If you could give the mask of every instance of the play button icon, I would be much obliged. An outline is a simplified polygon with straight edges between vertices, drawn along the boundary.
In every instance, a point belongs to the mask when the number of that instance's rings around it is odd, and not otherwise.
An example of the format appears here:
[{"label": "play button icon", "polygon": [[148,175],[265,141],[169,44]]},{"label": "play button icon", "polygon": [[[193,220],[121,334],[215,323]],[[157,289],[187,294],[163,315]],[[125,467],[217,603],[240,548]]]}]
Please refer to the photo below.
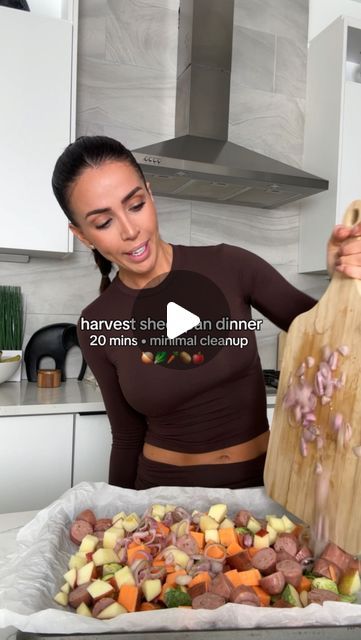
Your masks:
[{"label": "play button icon", "polygon": [[172,339],[176,338],[186,332],[200,324],[200,318],[183,307],[174,302],[169,302],[167,305],[167,338]]},{"label": "play button icon", "polygon": [[209,363],[222,349],[229,332],[224,323],[224,318],[230,317],[229,305],[222,290],[209,278],[198,272],[181,269],[174,269],[150,282],[136,295],[131,314],[135,322],[133,336],[136,341],[139,362],[144,366],[151,363],[158,368],[164,368],[168,371],[188,371],[194,368],[207,367]]}]

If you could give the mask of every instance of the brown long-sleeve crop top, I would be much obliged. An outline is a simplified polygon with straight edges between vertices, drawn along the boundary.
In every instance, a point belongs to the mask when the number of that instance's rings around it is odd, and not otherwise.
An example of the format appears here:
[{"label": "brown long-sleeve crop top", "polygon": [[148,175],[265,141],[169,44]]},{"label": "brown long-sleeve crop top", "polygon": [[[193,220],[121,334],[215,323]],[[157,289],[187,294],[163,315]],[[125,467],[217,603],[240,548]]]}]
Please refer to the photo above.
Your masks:
[{"label": "brown long-sleeve crop top", "polygon": [[[128,287],[116,276],[109,287],[84,310],[78,324],[79,341],[84,356],[100,386],[112,430],[113,440],[109,482],[126,487],[134,487],[138,457],[145,442],[166,449],[180,452],[199,453],[215,450],[245,442],[268,430],[265,390],[254,330],[246,332],[249,342],[246,348],[225,347],[206,365],[188,370],[173,370],[160,366],[146,366],[141,362],[139,346],[112,346],[108,343],[113,331],[107,331],[104,339],[98,340],[105,330],[85,329],[83,320],[131,319],[134,301],[139,291]],[[251,307],[255,308],[281,329],[286,330],[295,317],[313,307],[316,301],[293,287],[271,266],[259,257],[243,249],[225,244],[201,247],[173,245],[173,260],[171,270],[187,270],[199,273],[211,279],[222,291],[228,302],[232,318],[251,320]],[[133,336],[132,330],[128,330],[122,335]],[[152,289],[151,295],[157,295],[157,286]],[[120,336],[119,330],[113,334]]]}]

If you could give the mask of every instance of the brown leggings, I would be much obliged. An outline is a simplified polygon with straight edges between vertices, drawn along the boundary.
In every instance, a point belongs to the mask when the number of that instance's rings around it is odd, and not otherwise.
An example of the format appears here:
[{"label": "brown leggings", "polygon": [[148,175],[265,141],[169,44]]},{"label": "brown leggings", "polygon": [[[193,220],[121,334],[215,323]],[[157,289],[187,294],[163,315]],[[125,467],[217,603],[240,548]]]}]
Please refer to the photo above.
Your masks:
[{"label": "brown leggings", "polygon": [[158,486],[174,486],[226,488],[233,489],[252,487],[263,485],[263,475],[266,453],[251,460],[240,462],[224,464],[197,465],[177,466],[146,459],[142,453],[139,457],[137,477],[135,483],[135,489],[140,490]]}]

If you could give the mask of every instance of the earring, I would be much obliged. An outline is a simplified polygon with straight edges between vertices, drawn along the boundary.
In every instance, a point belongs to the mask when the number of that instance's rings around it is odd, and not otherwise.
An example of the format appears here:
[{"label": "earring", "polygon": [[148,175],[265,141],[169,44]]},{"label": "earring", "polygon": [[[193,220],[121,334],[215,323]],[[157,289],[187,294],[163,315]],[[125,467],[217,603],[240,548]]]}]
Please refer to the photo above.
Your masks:
[{"label": "earring", "polygon": [[91,244],[90,243],[89,248],[92,250],[96,249],[95,248],[95,246]]}]

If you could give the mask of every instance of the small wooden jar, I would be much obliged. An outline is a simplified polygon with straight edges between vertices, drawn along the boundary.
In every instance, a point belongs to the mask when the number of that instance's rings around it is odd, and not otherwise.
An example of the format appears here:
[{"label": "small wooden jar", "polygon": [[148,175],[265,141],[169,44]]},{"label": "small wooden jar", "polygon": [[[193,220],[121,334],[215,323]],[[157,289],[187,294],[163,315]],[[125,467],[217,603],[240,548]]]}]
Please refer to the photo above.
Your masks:
[{"label": "small wooden jar", "polygon": [[61,383],[61,370],[57,369],[45,370],[47,369],[39,369],[37,372],[37,386],[43,388],[52,388],[59,387]]}]

